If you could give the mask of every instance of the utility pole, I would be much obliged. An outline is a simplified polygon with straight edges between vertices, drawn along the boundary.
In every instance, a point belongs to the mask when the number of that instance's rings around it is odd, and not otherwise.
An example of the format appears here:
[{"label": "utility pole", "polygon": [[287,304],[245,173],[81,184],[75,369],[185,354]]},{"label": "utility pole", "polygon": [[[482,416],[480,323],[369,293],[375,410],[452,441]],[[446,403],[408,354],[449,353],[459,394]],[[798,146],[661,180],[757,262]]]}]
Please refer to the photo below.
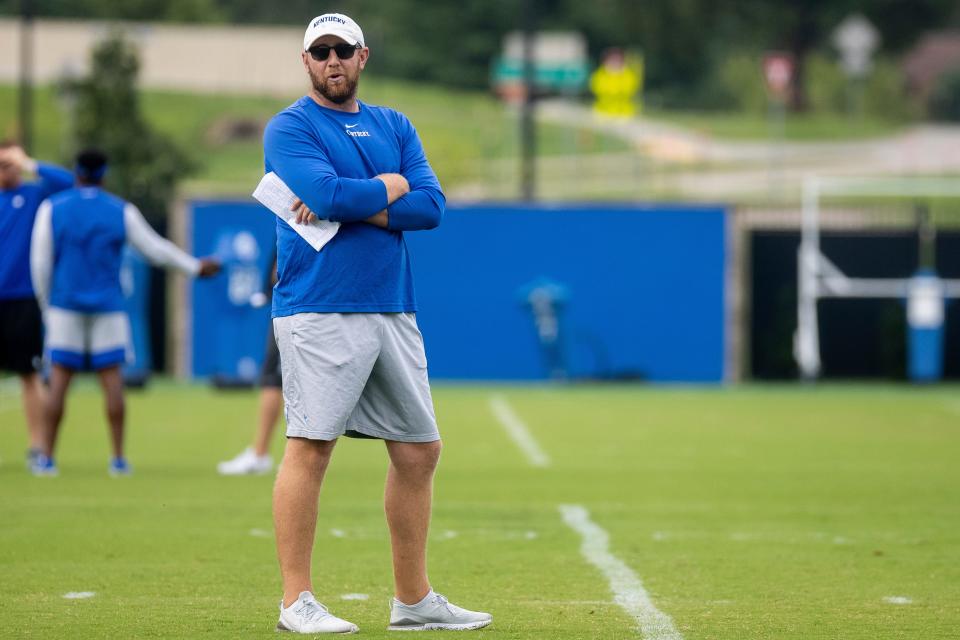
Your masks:
[{"label": "utility pole", "polygon": [[535,78],[536,0],[523,0],[523,71],[524,93],[520,122],[521,162],[521,198],[526,201],[533,201],[536,197],[536,177],[535,173],[536,155],[535,106],[536,95]]},{"label": "utility pole", "polygon": [[20,44],[19,77],[19,143],[28,155],[32,155],[33,131],[33,50],[34,14],[33,0],[21,0]]}]

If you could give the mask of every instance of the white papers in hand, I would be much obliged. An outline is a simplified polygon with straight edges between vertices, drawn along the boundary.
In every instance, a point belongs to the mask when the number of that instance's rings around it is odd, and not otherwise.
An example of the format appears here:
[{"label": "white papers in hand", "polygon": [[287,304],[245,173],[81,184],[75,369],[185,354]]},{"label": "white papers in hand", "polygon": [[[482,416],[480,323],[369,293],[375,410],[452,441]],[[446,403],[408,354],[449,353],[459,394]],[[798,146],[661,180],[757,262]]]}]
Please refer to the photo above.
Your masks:
[{"label": "white papers in hand", "polygon": [[326,243],[335,236],[340,226],[339,222],[320,219],[304,224],[298,224],[295,219],[296,215],[290,208],[298,198],[274,172],[269,172],[263,177],[252,195],[257,200],[267,208],[289,224],[292,229],[312,246],[316,251],[320,251]]}]

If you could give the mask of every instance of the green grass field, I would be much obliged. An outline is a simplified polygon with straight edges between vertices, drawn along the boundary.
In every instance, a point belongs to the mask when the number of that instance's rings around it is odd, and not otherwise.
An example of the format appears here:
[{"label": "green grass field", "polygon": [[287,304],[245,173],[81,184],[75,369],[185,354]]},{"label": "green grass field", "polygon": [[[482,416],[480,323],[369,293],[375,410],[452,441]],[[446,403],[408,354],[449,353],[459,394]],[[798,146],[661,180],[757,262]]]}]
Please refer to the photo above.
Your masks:
[{"label": "green grass field", "polygon": [[[558,506],[581,504],[609,535],[611,552],[637,574],[653,601],[686,640],[769,638],[919,639],[956,638],[960,615],[960,388],[915,389],[902,386],[792,386],[720,388],[604,387],[469,387],[438,385],[434,394],[446,448],[438,477],[430,549],[432,582],[455,602],[493,612],[496,622],[478,635],[501,638],[641,638],[636,622],[615,604],[606,578],[580,554],[581,537],[564,524]],[[270,477],[220,478],[213,465],[243,448],[252,432],[256,393],[226,393],[161,381],[129,396],[129,454],[136,475],[112,480],[106,473],[108,450],[98,391],[84,380],[71,396],[59,454],[60,478],[34,479],[23,469],[24,427],[9,380],[0,407],[0,637],[272,638],[280,590],[271,532]],[[380,503],[386,456],[379,442],[344,440],[339,445],[323,492],[314,563],[317,595],[338,614],[359,624],[364,637],[384,638],[391,585],[388,540]],[[552,460],[548,468],[533,467],[490,411],[492,395],[502,395]],[[66,600],[64,593],[94,591],[90,599]],[[369,594],[369,600],[340,600],[350,593]]]}]

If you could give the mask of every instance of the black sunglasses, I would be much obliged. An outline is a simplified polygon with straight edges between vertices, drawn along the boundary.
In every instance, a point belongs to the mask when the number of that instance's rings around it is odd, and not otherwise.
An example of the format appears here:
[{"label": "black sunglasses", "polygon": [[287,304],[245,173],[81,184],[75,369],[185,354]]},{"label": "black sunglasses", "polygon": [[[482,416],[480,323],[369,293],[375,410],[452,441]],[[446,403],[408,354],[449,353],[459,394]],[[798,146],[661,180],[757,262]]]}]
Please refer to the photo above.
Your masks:
[{"label": "black sunglasses", "polygon": [[354,45],[347,44],[327,45],[319,45],[311,47],[307,50],[315,61],[324,61],[328,59],[331,50],[335,51],[338,58],[342,60],[352,58],[355,52],[363,47],[358,43]]}]

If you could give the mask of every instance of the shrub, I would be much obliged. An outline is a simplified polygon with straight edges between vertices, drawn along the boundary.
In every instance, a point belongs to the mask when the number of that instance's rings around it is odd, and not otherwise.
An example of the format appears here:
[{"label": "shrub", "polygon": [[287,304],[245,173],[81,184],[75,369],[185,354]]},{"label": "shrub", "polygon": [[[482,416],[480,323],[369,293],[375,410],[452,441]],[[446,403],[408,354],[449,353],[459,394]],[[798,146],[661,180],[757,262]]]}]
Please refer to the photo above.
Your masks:
[{"label": "shrub", "polygon": [[715,78],[713,91],[717,93],[718,102],[723,102],[738,110],[760,114],[766,111],[768,104],[768,100],[761,60],[758,56],[740,53],[732,55],[724,59],[720,64]]},{"label": "shrub", "polygon": [[832,59],[820,54],[814,54],[808,57],[806,65],[806,86],[808,102],[811,110],[816,112],[843,113],[848,109],[848,82],[843,70]]},{"label": "shrub", "polygon": [[866,79],[863,89],[863,109],[865,114],[891,121],[899,121],[911,119],[918,116],[917,109],[908,96],[905,85],[905,80],[902,72],[898,65],[887,59],[879,59],[875,62],[874,67]]},{"label": "shrub", "polygon": [[956,68],[941,75],[930,97],[928,104],[928,110],[931,117],[938,120],[960,122],[960,68]]}]

